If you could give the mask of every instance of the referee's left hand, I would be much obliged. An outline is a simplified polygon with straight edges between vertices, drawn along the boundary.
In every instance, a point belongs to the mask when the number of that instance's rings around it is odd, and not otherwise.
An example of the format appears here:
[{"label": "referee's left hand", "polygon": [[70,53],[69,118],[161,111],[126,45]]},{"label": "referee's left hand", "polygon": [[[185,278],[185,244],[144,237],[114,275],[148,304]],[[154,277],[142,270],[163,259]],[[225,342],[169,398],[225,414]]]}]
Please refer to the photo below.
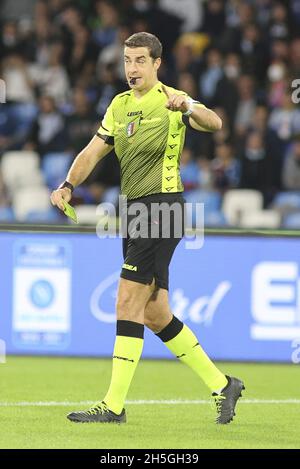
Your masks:
[{"label": "referee's left hand", "polygon": [[162,90],[166,96],[168,100],[166,104],[166,108],[172,111],[179,111],[183,113],[188,111],[189,107],[189,102],[188,104],[187,96],[175,94],[171,94],[166,88],[163,84],[162,86]]}]

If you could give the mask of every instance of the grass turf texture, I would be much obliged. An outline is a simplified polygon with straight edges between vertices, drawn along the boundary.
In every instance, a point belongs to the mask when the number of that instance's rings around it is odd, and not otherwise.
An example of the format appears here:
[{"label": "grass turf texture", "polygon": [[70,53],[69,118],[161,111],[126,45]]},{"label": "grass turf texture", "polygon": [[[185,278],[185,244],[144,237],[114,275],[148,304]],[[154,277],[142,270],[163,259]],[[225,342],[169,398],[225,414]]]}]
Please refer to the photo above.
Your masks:
[{"label": "grass turf texture", "polygon": [[[2,427],[0,435],[0,448],[145,448],[300,448],[300,382],[299,365],[249,364],[220,363],[219,367],[228,374],[242,378],[245,383],[244,399],[276,399],[298,399],[298,403],[239,403],[235,420],[230,425],[218,426],[214,423],[215,411],[209,404],[126,404],[128,423],[124,425],[100,424],[75,424],[65,419],[69,411],[86,409],[86,405],[23,406],[5,405],[20,402],[62,402],[97,401],[104,395],[110,380],[111,360],[35,357],[7,357],[7,364],[0,364],[0,412]],[[210,394],[200,380],[183,364],[173,361],[151,361],[141,360],[128,397],[128,401],[143,400],[208,400]]]}]

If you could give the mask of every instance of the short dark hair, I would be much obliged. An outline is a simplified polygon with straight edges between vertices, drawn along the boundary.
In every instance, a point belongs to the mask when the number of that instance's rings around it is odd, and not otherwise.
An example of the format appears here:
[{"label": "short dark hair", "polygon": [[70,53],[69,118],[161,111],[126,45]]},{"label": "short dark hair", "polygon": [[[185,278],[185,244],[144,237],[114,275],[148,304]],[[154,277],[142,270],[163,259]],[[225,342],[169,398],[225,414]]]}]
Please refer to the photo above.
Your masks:
[{"label": "short dark hair", "polygon": [[132,35],[127,39],[126,39],[124,43],[126,47],[132,48],[143,47],[148,47],[150,55],[153,59],[161,58],[162,54],[162,45],[158,38],[154,35],[150,33],[146,32],[140,32]]}]

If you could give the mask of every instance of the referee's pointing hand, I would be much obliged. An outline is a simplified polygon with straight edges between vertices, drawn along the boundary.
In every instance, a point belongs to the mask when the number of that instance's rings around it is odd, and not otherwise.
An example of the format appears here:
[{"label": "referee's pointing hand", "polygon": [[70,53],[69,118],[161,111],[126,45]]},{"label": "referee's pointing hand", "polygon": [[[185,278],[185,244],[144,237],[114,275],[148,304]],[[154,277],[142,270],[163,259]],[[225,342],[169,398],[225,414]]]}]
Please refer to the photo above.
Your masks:
[{"label": "referee's pointing hand", "polygon": [[172,111],[179,111],[183,113],[189,110],[189,104],[186,96],[182,95],[175,94],[171,94],[166,88],[163,84],[162,86],[162,90],[166,96],[168,100],[166,104],[166,108]]}]

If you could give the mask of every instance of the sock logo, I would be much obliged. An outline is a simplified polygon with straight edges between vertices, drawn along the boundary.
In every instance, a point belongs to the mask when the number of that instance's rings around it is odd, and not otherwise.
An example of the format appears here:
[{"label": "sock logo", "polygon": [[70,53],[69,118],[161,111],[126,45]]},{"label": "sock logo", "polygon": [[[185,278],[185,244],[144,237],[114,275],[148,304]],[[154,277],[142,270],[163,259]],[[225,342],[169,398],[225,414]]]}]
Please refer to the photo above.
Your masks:
[{"label": "sock logo", "polygon": [[124,357],[113,355],[113,359],[114,358],[127,361],[131,362],[135,362],[133,361],[135,360]]}]

